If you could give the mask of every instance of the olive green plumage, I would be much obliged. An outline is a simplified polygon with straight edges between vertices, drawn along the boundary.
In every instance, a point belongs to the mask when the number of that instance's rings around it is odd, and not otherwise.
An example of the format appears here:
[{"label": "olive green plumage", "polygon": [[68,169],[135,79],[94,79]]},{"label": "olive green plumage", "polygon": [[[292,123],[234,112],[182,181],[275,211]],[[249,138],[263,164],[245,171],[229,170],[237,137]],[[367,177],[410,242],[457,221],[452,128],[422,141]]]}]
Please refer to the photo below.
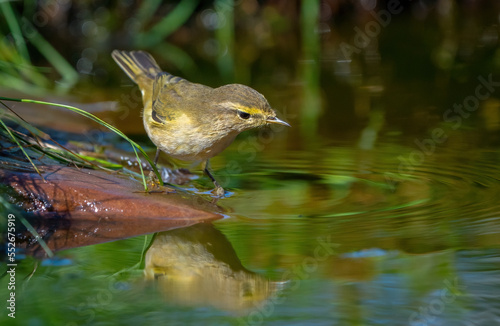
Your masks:
[{"label": "olive green plumage", "polygon": [[141,51],[121,51],[115,50],[111,53],[113,58],[122,69],[139,87],[142,93],[144,107],[143,114],[143,121],[145,129],[149,137],[158,149],[175,158],[188,161],[205,161],[205,171],[212,179],[216,187],[216,193],[221,196],[224,192],[207,169],[207,160],[216,155],[229,146],[237,135],[243,131],[273,123],[290,126],[285,122],[276,118],[276,114],[263,95],[248,86],[237,84],[230,84],[216,88],[212,88],[201,84],[193,83],[181,78],[162,71],[152,56],[148,53]]}]

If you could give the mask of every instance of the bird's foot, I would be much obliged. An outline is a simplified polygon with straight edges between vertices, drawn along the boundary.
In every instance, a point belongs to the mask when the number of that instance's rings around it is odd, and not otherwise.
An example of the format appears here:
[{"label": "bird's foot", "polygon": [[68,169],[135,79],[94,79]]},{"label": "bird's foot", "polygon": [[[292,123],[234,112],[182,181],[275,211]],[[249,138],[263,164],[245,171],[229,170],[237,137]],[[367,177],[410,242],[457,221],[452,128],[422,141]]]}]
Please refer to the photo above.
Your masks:
[{"label": "bird's foot", "polygon": [[217,186],[213,189],[211,193],[217,197],[222,198],[220,197],[224,197],[225,192],[223,188],[219,185],[215,185]]},{"label": "bird's foot", "polygon": [[154,190],[158,190],[160,189],[161,183],[154,171],[150,171],[150,173],[147,180],[147,186],[154,191]]}]

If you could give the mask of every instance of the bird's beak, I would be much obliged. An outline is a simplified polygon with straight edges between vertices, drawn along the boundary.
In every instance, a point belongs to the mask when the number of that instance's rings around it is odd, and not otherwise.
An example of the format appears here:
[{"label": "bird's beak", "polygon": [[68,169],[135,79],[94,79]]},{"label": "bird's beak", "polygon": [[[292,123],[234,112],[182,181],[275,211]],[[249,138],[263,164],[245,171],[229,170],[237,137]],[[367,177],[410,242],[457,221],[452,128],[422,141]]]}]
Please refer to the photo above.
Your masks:
[{"label": "bird's beak", "polygon": [[280,124],[286,126],[291,127],[290,124],[289,124],[286,122],[277,118],[278,117],[274,117],[270,116],[272,117],[268,117],[266,121],[268,123]]}]

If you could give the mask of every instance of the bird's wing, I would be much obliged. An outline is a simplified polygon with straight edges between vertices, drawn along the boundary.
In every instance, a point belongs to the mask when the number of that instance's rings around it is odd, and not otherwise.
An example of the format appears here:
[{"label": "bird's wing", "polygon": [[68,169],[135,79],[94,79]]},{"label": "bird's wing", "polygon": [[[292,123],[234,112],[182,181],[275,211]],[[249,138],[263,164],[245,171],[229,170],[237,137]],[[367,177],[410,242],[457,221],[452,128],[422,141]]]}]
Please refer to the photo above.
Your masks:
[{"label": "bird's wing", "polygon": [[179,117],[186,109],[186,104],[191,102],[192,98],[197,95],[203,98],[203,94],[209,87],[198,84],[191,83],[184,79],[165,72],[161,72],[156,75],[153,85],[152,101],[152,120],[160,124],[164,124]]}]

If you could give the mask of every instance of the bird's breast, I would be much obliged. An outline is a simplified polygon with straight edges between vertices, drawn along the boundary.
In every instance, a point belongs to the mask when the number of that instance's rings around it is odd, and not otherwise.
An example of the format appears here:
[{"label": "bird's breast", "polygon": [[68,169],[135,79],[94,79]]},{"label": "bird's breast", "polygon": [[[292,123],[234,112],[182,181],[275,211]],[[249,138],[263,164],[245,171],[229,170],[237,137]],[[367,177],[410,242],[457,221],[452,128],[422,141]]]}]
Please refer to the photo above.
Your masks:
[{"label": "bird's breast", "polygon": [[149,137],[158,148],[170,156],[177,159],[188,161],[197,161],[206,160],[218,154],[231,144],[238,133],[228,130],[221,130],[211,125],[200,124],[197,120],[191,118],[185,114],[180,115],[174,121],[170,121],[163,124],[152,123],[151,114],[147,115],[145,110],[144,119],[144,125]]}]

